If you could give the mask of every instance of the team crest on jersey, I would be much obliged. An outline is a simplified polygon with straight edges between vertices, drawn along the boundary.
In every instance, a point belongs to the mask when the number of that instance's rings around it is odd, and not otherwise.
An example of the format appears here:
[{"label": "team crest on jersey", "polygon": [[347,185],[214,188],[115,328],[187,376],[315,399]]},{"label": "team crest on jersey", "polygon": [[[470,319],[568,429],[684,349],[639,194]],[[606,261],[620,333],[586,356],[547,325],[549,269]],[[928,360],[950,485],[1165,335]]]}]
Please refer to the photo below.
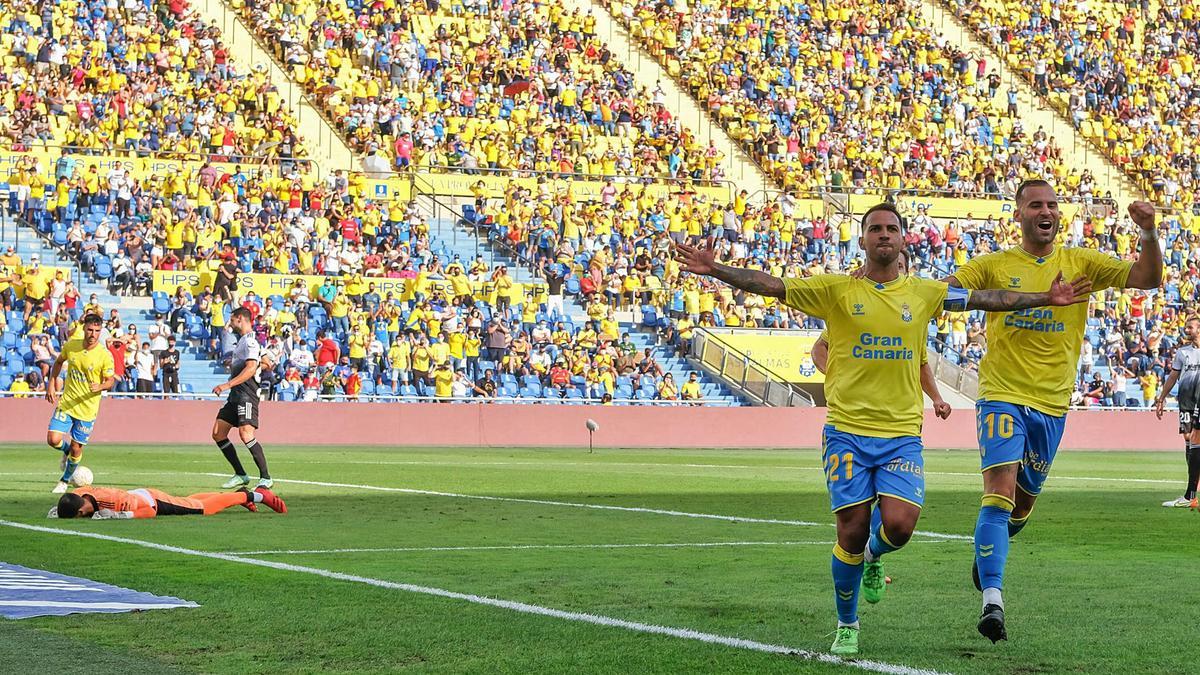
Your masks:
[{"label": "team crest on jersey", "polygon": [[1021,277],[1010,277],[1009,288],[1016,288],[1020,287],[1021,281]]},{"label": "team crest on jersey", "polygon": [[913,317],[911,313],[909,305],[906,303],[902,305],[901,319],[906,322],[911,322]]},{"label": "team crest on jersey", "polygon": [[860,303],[855,303],[853,306],[853,315],[858,316],[865,315],[864,305]]}]

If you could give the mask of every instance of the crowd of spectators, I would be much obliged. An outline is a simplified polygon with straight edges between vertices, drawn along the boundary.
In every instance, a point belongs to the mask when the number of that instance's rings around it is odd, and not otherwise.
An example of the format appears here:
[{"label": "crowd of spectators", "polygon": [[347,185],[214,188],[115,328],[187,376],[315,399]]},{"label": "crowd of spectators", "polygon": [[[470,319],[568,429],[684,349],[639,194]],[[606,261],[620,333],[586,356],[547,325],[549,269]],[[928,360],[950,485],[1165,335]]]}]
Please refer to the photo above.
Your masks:
[{"label": "crowd of spectators", "polygon": [[[337,370],[340,395],[376,394],[443,395],[449,383],[438,386],[438,368],[444,363],[458,380],[478,382],[489,368],[500,383],[499,394],[526,397],[681,399],[687,383],[676,384],[645,349],[631,353],[628,339],[622,341],[612,306],[596,301],[588,309],[588,320],[577,327],[564,312],[562,277],[519,284],[504,265],[491,265],[481,256],[462,261],[432,234],[427,216],[411,201],[370,199],[337,174],[306,185],[304,176],[224,172],[208,164],[196,172],[138,178],[118,164],[103,180],[134,183],[132,199],[121,199],[119,190],[88,191],[77,175],[93,168],[75,165],[60,180],[70,208],[48,210],[49,199],[24,198],[9,190],[8,209],[56,227],[51,237],[88,272],[108,280],[115,293],[147,293],[153,271],[212,271],[212,283],[194,296],[181,288],[171,298],[156,293],[155,304],[164,341],[174,336],[195,343],[216,359],[224,359],[232,345],[225,318],[233,306],[246,306],[254,315],[256,333],[264,345],[281,351],[272,382],[285,397],[298,398],[328,391],[335,382],[326,371]],[[328,281],[315,290],[301,280],[286,293],[265,297],[242,291],[237,277],[252,272],[325,275]],[[150,344],[154,367],[142,370],[154,390],[172,391],[158,355],[162,346]],[[32,155],[14,171],[37,181],[48,173]],[[375,284],[402,282],[406,292],[378,294]],[[216,195],[214,208],[188,195]],[[32,336],[40,328],[26,321],[22,333]],[[108,329],[115,338],[125,335],[119,322]],[[313,384],[311,375],[325,386],[296,388],[294,382]],[[699,396],[693,385],[685,390],[689,399]],[[63,223],[56,218],[69,212],[75,216]],[[177,362],[169,365],[177,381]]]},{"label": "crowd of spectators", "polygon": [[222,40],[220,28],[203,22],[184,0],[138,2],[102,0],[12,0],[0,13],[0,82],[0,149],[25,150],[49,146],[69,146],[99,153],[129,151],[187,156],[288,158],[304,156],[305,150],[291,118],[265,68],[237,62]]},{"label": "crowd of spectators", "polygon": [[720,0],[701,0],[689,3],[660,3],[649,0],[610,0],[609,9],[692,93],[698,102],[783,186],[804,191],[824,187],[863,186],[943,191],[960,194],[1010,195],[1022,178],[1045,177],[1065,186],[1077,184],[1079,194],[1096,187],[1090,175],[1064,164],[1058,144],[1044,129],[1027,129],[1016,110],[1016,90],[1004,86],[985,55],[964,50],[949,41],[921,18],[919,1],[863,3],[844,0],[817,3],[741,4]]},{"label": "crowd of spectators", "polygon": [[240,4],[242,18],[269,44],[276,45],[276,56],[337,123],[350,145],[382,170],[541,172],[705,181],[721,180],[723,155],[713,146],[701,143],[664,104],[663,91],[643,88],[595,34],[594,15],[566,9],[560,1],[517,0],[503,3],[411,3],[402,7],[379,3],[302,0],[288,3],[248,0]]},{"label": "crowd of spectators", "polygon": [[1197,79],[1196,56],[1200,51],[1200,16],[1194,3],[1171,0],[1153,3],[1121,2],[1019,2],[1015,0],[954,0],[953,8],[986,42],[1008,59],[1011,66],[1028,78],[1043,97],[1069,118],[1102,151],[1160,203],[1192,210],[1200,180],[1200,163],[1196,159],[1200,134],[1200,83]]}]

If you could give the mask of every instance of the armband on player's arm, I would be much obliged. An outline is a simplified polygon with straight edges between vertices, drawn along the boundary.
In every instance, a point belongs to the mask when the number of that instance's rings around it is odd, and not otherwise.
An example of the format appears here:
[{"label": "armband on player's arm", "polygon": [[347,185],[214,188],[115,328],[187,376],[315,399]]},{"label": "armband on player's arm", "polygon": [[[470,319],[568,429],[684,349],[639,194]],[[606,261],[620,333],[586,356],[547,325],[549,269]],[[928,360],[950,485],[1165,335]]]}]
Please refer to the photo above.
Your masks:
[{"label": "armband on player's arm", "polygon": [[971,294],[971,290],[954,286],[948,286],[946,298],[943,302],[944,311],[955,312],[967,311]]}]

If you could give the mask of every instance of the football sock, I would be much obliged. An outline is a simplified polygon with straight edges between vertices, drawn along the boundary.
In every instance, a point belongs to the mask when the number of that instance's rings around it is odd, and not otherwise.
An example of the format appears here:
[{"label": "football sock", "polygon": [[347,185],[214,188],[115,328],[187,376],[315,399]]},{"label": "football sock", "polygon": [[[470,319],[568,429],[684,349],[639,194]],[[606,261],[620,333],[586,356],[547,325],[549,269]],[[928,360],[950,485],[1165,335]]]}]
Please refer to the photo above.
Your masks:
[{"label": "football sock", "polygon": [[1186,455],[1188,471],[1188,481],[1184,496],[1187,499],[1192,499],[1196,497],[1197,482],[1200,482],[1200,445],[1189,445],[1187,451]]},{"label": "football sock", "polygon": [[249,491],[249,501],[256,503],[262,503],[264,498],[262,494],[256,491]]},{"label": "football sock", "polygon": [[236,449],[228,439],[223,439],[217,442],[218,447],[233,469],[235,474],[239,476],[245,476],[246,472],[237,455]]},{"label": "football sock", "polygon": [[249,441],[245,442],[247,448],[250,452],[258,469],[260,478],[269,479],[270,476],[265,457],[264,451],[260,443],[254,438]]},{"label": "football sock", "polygon": [[877,560],[885,554],[898,550],[902,546],[894,546],[888,539],[882,523],[873,527],[868,543],[866,551],[864,551],[866,562],[873,562]]},{"label": "football sock", "polygon": [[840,626],[857,626],[858,618],[857,611],[859,591],[863,574],[863,561],[864,557],[862,553],[851,554],[835,543],[831,559],[832,573],[835,589],[835,602]]},{"label": "football sock", "polygon": [[76,456],[68,455],[67,461],[64,472],[61,479],[62,481],[66,482],[70,481],[82,458],[82,453]]},{"label": "football sock", "polygon": [[981,584],[985,590],[1002,588],[1003,574],[1009,547],[1009,538],[1008,523],[1015,503],[1004,495],[984,494],[975,532],[975,557]]},{"label": "football sock", "polygon": [[1010,516],[1008,523],[1008,535],[1010,539],[1016,536],[1026,525],[1029,519],[1032,514],[1032,510],[1023,517],[1018,518]]},{"label": "football sock", "polygon": [[71,440],[65,437],[59,447],[60,451],[65,455],[69,455],[71,447]]}]

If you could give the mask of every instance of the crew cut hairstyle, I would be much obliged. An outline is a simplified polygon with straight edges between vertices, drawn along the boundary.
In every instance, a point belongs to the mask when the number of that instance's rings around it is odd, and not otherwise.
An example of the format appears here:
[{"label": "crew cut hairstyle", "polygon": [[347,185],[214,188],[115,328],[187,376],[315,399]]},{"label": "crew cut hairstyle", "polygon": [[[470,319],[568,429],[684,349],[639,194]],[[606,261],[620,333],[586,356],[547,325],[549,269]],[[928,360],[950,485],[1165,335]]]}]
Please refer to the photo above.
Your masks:
[{"label": "crew cut hairstyle", "polygon": [[1046,187],[1052,189],[1054,188],[1048,181],[1041,179],[1030,179],[1021,182],[1017,188],[1015,194],[1015,201],[1020,204],[1023,194],[1028,188],[1037,187]]},{"label": "crew cut hairstyle", "polygon": [[871,214],[882,211],[894,214],[897,218],[902,230],[907,230],[907,221],[894,204],[890,202],[881,202],[871,207],[862,215],[860,223],[861,227],[865,231],[868,218]]}]

